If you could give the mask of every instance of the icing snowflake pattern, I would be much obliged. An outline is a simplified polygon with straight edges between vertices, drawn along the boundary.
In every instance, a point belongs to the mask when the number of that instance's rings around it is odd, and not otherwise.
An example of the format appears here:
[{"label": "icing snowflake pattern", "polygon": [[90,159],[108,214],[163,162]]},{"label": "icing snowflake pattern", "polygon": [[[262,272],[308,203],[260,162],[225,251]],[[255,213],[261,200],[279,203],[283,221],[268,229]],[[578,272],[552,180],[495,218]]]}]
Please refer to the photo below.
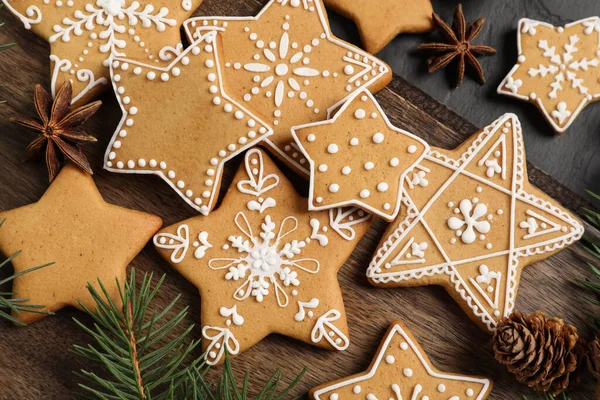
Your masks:
[{"label": "icing snowflake pattern", "polygon": [[[84,11],[78,10],[74,12],[73,19],[65,17],[60,24],[56,24],[53,28],[56,33],[49,38],[49,42],[53,43],[59,39],[65,42],[70,42],[72,35],[80,36],[87,32],[94,32],[90,35],[90,39],[99,39],[99,51],[106,54],[106,62],[112,57],[122,57],[127,55],[124,51],[128,41],[119,37],[125,34],[130,26],[135,27],[139,25],[145,28],[155,27],[160,32],[164,31],[167,25],[172,27],[176,25],[176,21],[165,17],[169,12],[168,7],[161,7],[155,14],[155,7],[150,4],[143,6],[137,1],[133,1],[130,5],[125,4],[125,0],[98,0],[94,3],[85,4]],[[110,65],[105,62],[105,66]]]},{"label": "icing snowflake pattern", "polygon": [[30,29],[50,43],[52,60],[51,83],[52,94],[67,79],[72,80],[74,93],[73,102],[77,102],[84,96],[94,97],[108,86],[109,68],[112,59],[118,57],[126,57],[140,61],[159,63],[173,58],[172,52],[181,51],[178,28],[183,20],[191,14],[193,8],[198,6],[201,0],[166,0],[162,1],[148,0],[88,0],[82,1],[38,0],[2,0],[3,4],[22,21],[26,29]]},{"label": "icing snowflake pattern", "polygon": [[518,62],[498,88],[498,93],[536,103],[548,121],[558,133],[563,133],[570,125],[587,103],[597,100],[600,96],[600,83],[597,78],[600,74],[600,18],[594,17],[559,27],[555,27],[547,23],[525,19],[521,19],[518,40],[519,53]]},{"label": "icing snowflake pattern", "polygon": [[279,306],[284,307],[288,305],[289,299],[284,287],[295,287],[301,285],[296,269],[313,274],[319,272],[320,264],[318,260],[310,258],[306,259],[298,258],[307,244],[305,239],[299,240],[281,241],[287,236],[294,232],[298,225],[298,220],[294,217],[288,217],[281,222],[278,233],[276,223],[267,215],[261,225],[261,232],[255,236],[244,213],[240,212],[234,220],[242,235],[233,235],[228,238],[232,250],[243,255],[238,258],[216,258],[209,261],[209,267],[215,270],[227,269],[225,279],[236,281],[240,280],[244,283],[235,291],[234,296],[237,300],[244,300],[251,296],[258,302],[262,302],[267,295],[273,290],[276,295]]}]

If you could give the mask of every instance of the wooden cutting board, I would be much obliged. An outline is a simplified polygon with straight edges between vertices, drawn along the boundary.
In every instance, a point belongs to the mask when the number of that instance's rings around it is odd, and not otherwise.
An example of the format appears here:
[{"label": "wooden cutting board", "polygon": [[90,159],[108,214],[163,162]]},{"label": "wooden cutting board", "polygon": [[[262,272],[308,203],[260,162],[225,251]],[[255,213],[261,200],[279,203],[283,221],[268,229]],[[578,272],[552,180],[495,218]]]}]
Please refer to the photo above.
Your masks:
[{"label": "wooden cutting board", "polygon": [[[234,370],[240,375],[250,369],[252,387],[257,388],[279,367],[290,379],[306,365],[310,370],[293,394],[303,396],[312,386],[362,371],[367,368],[390,322],[399,318],[409,327],[437,367],[444,371],[486,376],[495,381],[491,399],[520,399],[523,394],[531,399],[540,398],[518,384],[493,358],[490,336],[476,327],[442,288],[430,287],[385,290],[372,288],[366,280],[365,270],[387,224],[378,219],[339,274],[350,327],[351,347],[343,353],[328,352],[281,336],[272,335],[234,360]],[[0,93],[0,98],[9,101],[0,107],[0,210],[11,209],[37,201],[47,188],[47,175],[43,163],[21,164],[24,151],[34,134],[9,123],[9,116],[35,114],[32,102],[34,83],[49,83],[48,44],[26,30],[6,9],[0,12],[6,26],[0,32],[0,43],[17,42],[19,47],[0,53],[0,80],[7,85]],[[72,399],[78,384],[71,371],[92,367],[81,362],[67,351],[74,344],[85,345],[89,340],[74,323],[72,316],[87,321],[84,315],[72,309],[66,309],[27,328],[18,328],[0,320],[0,399]],[[193,216],[193,210],[179,200],[159,178],[150,176],[112,174],[102,169],[103,154],[121,115],[113,94],[103,95],[104,106],[90,124],[89,130],[99,137],[99,144],[86,150],[94,169],[97,185],[107,201],[121,206],[157,214],[169,225]],[[583,297],[587,294],[577,286],[577,281],[592,276],[585,264],[587,256],[581,245],[576,245],[551,258],[524,270],[516,308],[528,313],[539,309],[574,323],[589,337],[587,312],[595,311]],[[376,96],[394,124],[421,137],[434,146],[453,148],[477,131],[475,127],[401,78],[396,75],[391,85]],[[201,337],[198,291],[180,276],[149,245],[132,263],[138,275],[150,270],[157,277],[168,274],[164,286],[154,303],[154,310],[160,310],[179,293],[183,294],[177,309],[189,306],[190,310],[184,325],[194,324],[193,337]],[[587,204],[583,199],[532,165],[528,165],[529,177],[534,184],[578,214]],[[205,0],[196,15],[255,15],[267,0]],[[593,399],[594,385],[589,382],[573,394],[573,399]],[[307,184],[295,177],[299,192],[306,193]],[[239,157],[228,165],[229,176],[241,161]],[[588,226],[587,233],[596,238],[599,234]]]}]

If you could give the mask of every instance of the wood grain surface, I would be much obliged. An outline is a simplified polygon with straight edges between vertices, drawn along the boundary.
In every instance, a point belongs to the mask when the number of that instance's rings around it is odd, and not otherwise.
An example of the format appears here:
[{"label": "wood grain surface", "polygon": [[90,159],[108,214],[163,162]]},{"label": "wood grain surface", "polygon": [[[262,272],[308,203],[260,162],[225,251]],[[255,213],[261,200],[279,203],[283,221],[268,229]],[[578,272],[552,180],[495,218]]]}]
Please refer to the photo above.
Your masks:
[{"label": "wood grain surface", "polygon": [[[493,380],[495,385],[490,399],[520,399],[523,394],[532,399],[541,398],[519,384],[492,358],[491,337],[472,323],[445,291],[437,286],[388,290],[372,288],[367,282],[365,271],[386,224],[379,219],[359,244],[339,275],[349,321],[351,345],[347,351],[340,353],[326,351],[273,334],[235,359],[234,368],[237,374],[250,369],[254,388],[279,367],[291,378],[306,365],[310,370],[293,394],[303,396],[312,386],[365,370],[390,322],[399,318],[407,325],[438,368],[444,371],[487,376]],[[21,164],[23,153],[34,134],[9,123],[9,117],[23,114],[33,116],[32,96],[34,83],[49,83],[47,43],[28,32],[4,9],[0,16],[7,24],[0,32],[0,43],[16,41],[19,46],[0,54],[0,80],[7,85],[0,93],[8,102],[0,107],[0,210],[10,209],[37,201],[47,187],[47,175],[43,163]],[[78,384],[71,371],[86,367],[67,350],[74,344],[84,345],[88,340],[72,320],[72,316],[86,321],[84,315],[72,309],[66,309],[26,328],[18,328],[0,320],[0,399],[72,399]],[[89,130],[99,137],[98,145],[85,149],[94,169],[98,187],[107,201],[118,205],[159,215],[169,225],[193,216],[193,210],[171,193],[171,189],[158,178],[151,176],[113,174],[101,169],[104,151],[121,115],[112,94],[106,94],[102,99],[105,103],[100,112],[90,123]],[[528,313],[540,309],[576,324],[585,335],[590,335],[586,313],[596,311],[584,300],[585,292],[577,286],[577,280],[591,277],[585,263],[587,256],[581,245],[576,245],[551,258],[524,270],[516,308]],[[453,148],[478,129],[397,75],[390,86],[376,96],[394,124],[418,135],[434,146]],[[179,293],[183,294],[177,309],[191,306],[185,325],[194,324],[193,337],[200,338],[199,299],[197,290],[180,276],[148,245],[132,264],[138,275],[150,270],[157,277],[168,274],[163,289],[155,301],[154,309],[158,311]],[[529,177],[534,184],[577,213],[588,203],[534,166],[528,165]],[[249,15],[257,13],[266,0],[205,0],[196,15]],[[593,399],[594,384],[587,383],[573,393],[573,399]],[[300,193],[307,193],[307,184],[293,176]],[[239,157],[228,165],[229,176],[241,161]],[[588,227],[588,234],[595,238],[600,235]]]}]

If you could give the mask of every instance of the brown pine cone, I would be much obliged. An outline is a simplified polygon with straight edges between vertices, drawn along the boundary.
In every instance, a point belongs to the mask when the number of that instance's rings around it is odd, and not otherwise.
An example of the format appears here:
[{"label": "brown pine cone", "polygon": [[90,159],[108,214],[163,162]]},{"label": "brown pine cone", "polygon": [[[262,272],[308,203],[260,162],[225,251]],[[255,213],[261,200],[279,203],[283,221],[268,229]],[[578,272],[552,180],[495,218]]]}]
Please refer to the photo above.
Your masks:
[{"label": "brown pine cone", "polygon": [[555,396],[559,394],[567,388],[579,363],[585,359],[581,356],[581,345],[576,328],[557,318],[547,319],[545,314],[538,311],[528,317],[517,311],[499,323],[494,337],[494,348],[496,360],[507,367],[508,371],[516,377],[519,382],[541,392],[545,392]]},{"label": "brown pine cone", "polygon": [[597,380],[600,380],[600,331],[595,339],[591,342],[590,342],[588,346],[587,363],[589,371],[592,373]]}]

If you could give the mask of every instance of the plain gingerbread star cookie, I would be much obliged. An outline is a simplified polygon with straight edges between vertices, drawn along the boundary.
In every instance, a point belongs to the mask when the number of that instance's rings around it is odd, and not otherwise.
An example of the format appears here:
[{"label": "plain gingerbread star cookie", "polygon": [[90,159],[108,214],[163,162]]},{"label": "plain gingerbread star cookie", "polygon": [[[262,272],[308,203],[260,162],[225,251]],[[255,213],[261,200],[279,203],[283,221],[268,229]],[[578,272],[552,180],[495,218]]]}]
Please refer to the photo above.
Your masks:
[{"label": "plain gingerbread star cookie", "polygon": [[265,141],[272,149],[277,157],[302,174],[308,175],[308,163],[298,150],[290,132],[290,127],[329,118],[329,113],[342,105],[347,97],[356,91],[368,87],[373,93],[383,89],[392,79],[391,69],[383,62],[358,48],[337,38],[331,33],[326,12],[321,0],[270,0],[256,17],[198,17],[187,20],[183,25],[191,42],[208,31],[218,31],[223,38],[223,52],[222,63],[225,88],[233,96],[265,117],[274,130],[274,135]]},{"label": "plain gingerbread star cookie", "polygon": [[501,318],[509,315],[514,308],[521,272],[524,267],[548,257],[581,238],[585,229],[578,220],[548,196],[528,183],[524,146],[521,125],[514,114],[506,114],[473,136],[454,151],[432,148],[415,170],[427,184],[410,186],[404,193],[402,211],[397,219],[384,234],[379,248],[368,269],[367,276],[372,284],[382,287],[417,286],[435,284],[444,286],[474,322],[486,330],[493,331]]},{"label": "plain gingerbread star cookie", "polygon": [[115,59],[111,66],[112,81],[123,115],[105,154],[105,168],[113,172],[158,175],[190,206],[205,215],[211,211],[218,197],[224,165],[229,160],[272,134],[272,129],[241,104],[228,96],[224,88],[220,64],[221,42],[216,32],[212,31],[197,39],[165,68],[126,59]]},{"label": "plain gingerbread star cookie", "polygon": [[396,320],[389,328],[368,370],[362,373],[321,385],[311,390],[310,397],[316,400],[434,400],[485,400],[491,392],[493,384],[489,379],[467,375],[444,373],[433,367],[429,359],[405,325]]},{"label": "plain gingerbread star cookie", "polygon": [[168,227],[155,236],[154,242],[159,253],[188,280],[199,289],[201,300],[201,314],[203,345],[209,364],[222,363],[225,349],[233,356],[252,346],[271,333],[279,333],[327,349],[345,350],[349,345],[348,330],[341,291],[337,279],[337,274],[371,224],[372,216],[359,209],[350,207],[318,212],[308,211],[306,199],[298,195],[294,187],[262,150],[252,149],[246,153],[244,162],[234,178],[232,185],[221,206],[207,217],[199,216]]},{"label": "plain gingerbread star cookie", "polygon": [[[55,264],[14,279],[13,291],[23,298],[28,298],[31,303],[45,305],[44,311],[56,311],[66,306],[80,307],[79,300],[90,309],[94,309],[95,303],[88,290],[88,282],[96,285],[99,278],[114,301],[120,298],[116,278],[122,285],[126,277],[126,268],[162,224],[161,219],[156,216],[126,209],[104,202],[91,177],[71,164],[67,164],[60,173],[40,200],[36,203],[16,209],[0,213],[0,220],[6,220],[0,231],[0,251],[7,256],[21,250],[23,255],[15,258],[12,262],[16,273],[50,262]],[[45,316],[37,313],[12,314],[24,323],[31,323]]]},{"label": "plain gingerbread star cookie", "polygon": [[524,18],[519,21],[517,34],[518,62],[498,87],[498,93],[504,95],[533,103],[537,106],[557,134],[563,134],[570,126],[581,112],[589,103],[597,101],[600,97],[600,17],[592,17],[559,27],[553,26],[547,23]]},{"label": "plain gingerbread star cookie", "polygon": [[432,18],[433,8],[430,0],[381,0],[377,1],[369,0],[323,0],[327,7],[355,22],[358,28],[365,49],[372,54],[377,54],[399,34],[404,33],[421,33],[430,32],[434,27]]},{"label": "plain gingerbread star cookie", "polygon": [[[298,146],[310,164],[309,210],[321,210],[344,206],[356,206],[368,212],[373,213],[389,221],[393,220],[399,212],[401,196],[406,177],[429,149],[429,145],[419,138],[392,125],[372,94],[366,89],[353,95],[331,119],[292,128],[292,134]],[[419,183],[412,178],[411,183]]]},{"label": "plain gingerbread star cookie", "polygon": [[5,6],[29,29],[50,43],[51,77],[51,87],[52,95],[68,78],[73,84],[73,103],[78,102],[86,103],[108,87],[110,58],[125,57],[141,61],[163,64],[181,52],[183,47],[180,43],[180,22],[189,17],[203,0],[144,0],[140,1],[124,0],[2,0]]}]

